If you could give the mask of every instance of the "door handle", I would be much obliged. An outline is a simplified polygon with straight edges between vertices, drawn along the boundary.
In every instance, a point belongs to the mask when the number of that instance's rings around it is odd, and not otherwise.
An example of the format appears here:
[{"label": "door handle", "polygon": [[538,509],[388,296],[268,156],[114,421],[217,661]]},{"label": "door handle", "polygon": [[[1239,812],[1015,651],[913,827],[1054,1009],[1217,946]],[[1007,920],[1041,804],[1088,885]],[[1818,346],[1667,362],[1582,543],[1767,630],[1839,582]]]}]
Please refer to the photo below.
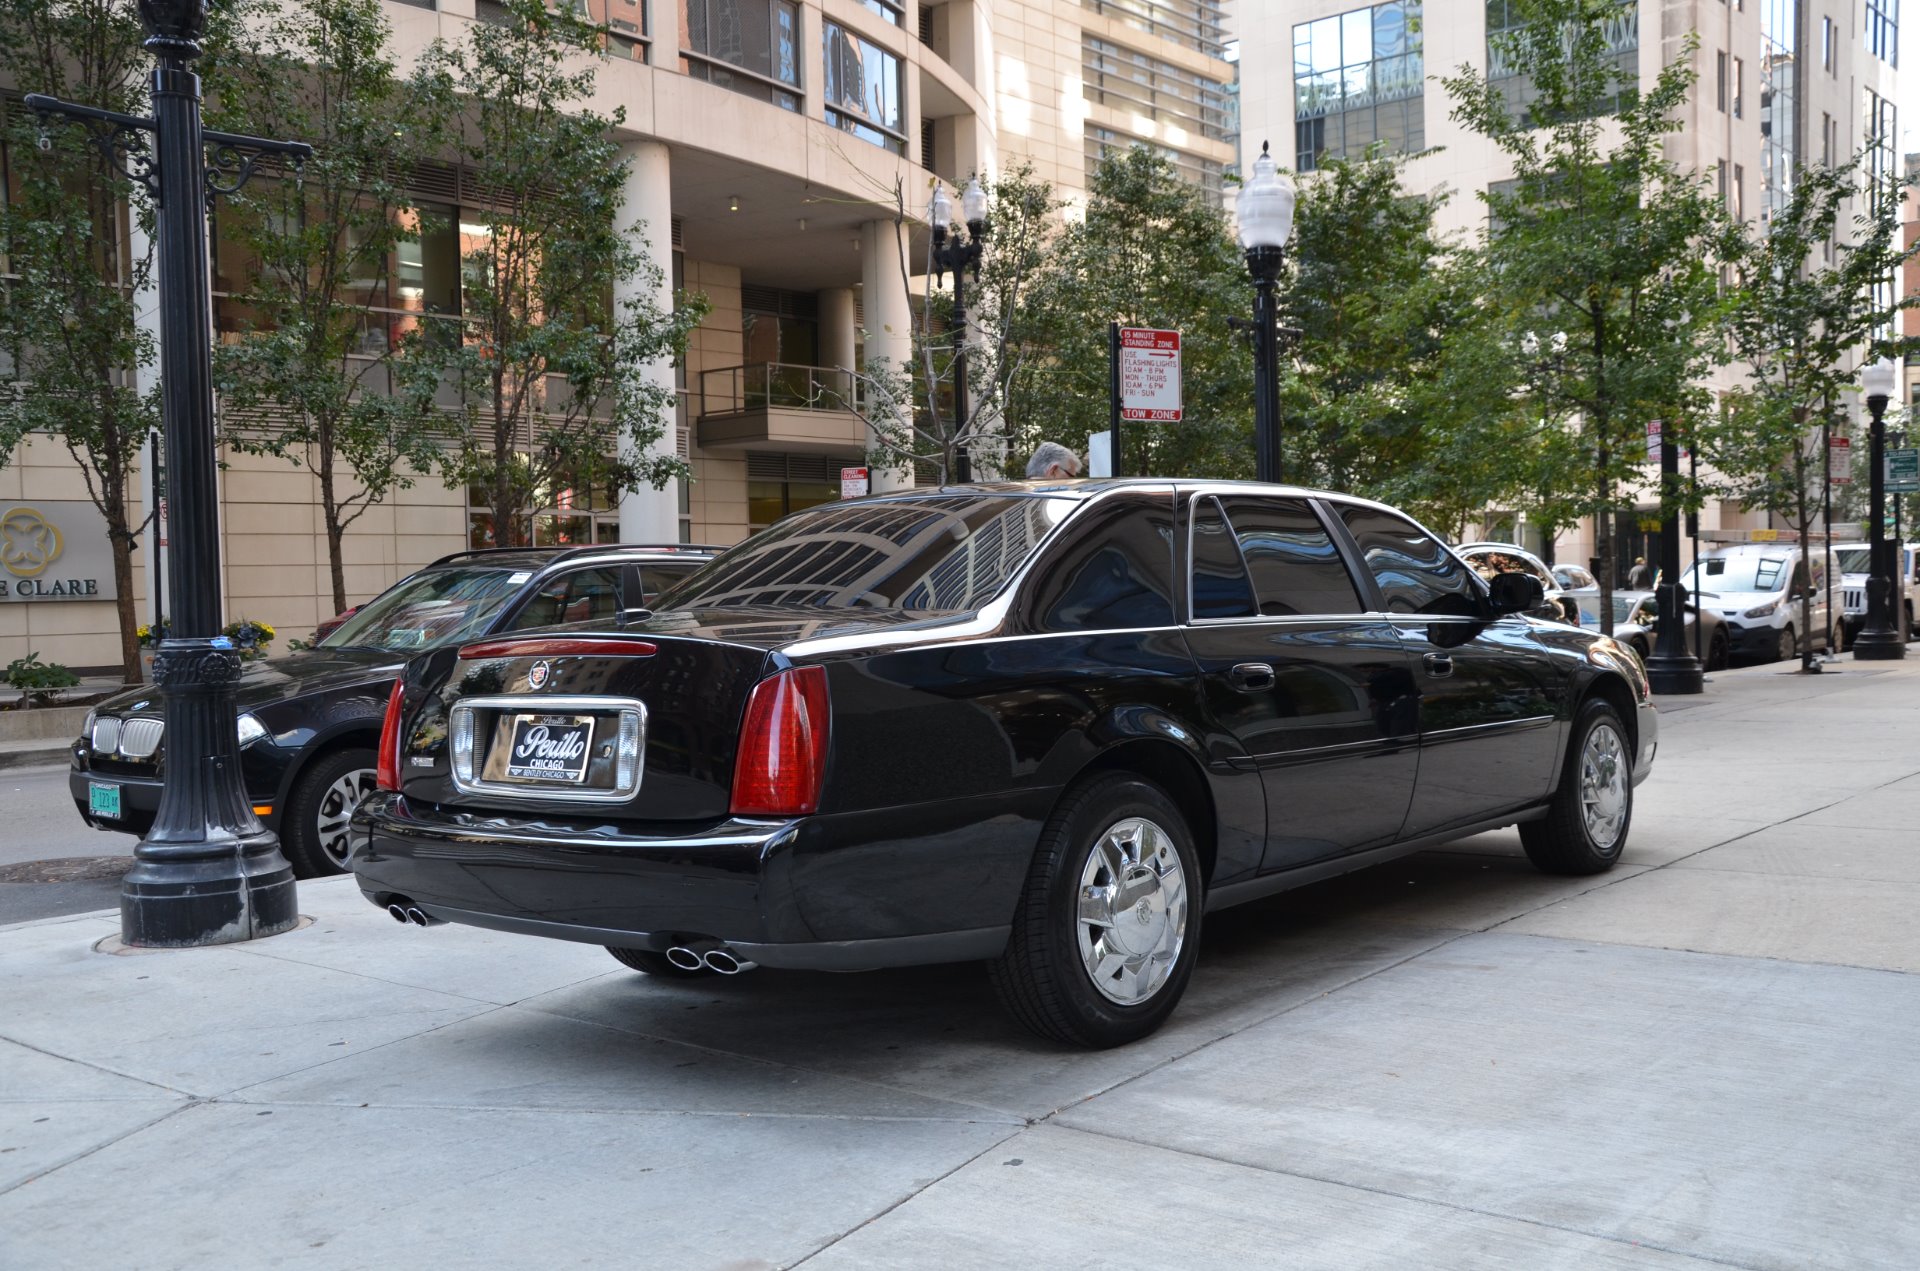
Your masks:
[{"label": "door handle", "polygon": [[1238,691],[1249,693],[1264,692],[1274,687],[1276,680],[1274,669],[1268,664],[1255,662],[1234,665],[1229,673],[1230,680]]},{"label": "door handle", "polygon": [[1423,662],[1428,672],[1432,677],[1439,678],[1450,676],[1455,668],[1451,654],[1441,652],[1428,652],[1423,655]]}]

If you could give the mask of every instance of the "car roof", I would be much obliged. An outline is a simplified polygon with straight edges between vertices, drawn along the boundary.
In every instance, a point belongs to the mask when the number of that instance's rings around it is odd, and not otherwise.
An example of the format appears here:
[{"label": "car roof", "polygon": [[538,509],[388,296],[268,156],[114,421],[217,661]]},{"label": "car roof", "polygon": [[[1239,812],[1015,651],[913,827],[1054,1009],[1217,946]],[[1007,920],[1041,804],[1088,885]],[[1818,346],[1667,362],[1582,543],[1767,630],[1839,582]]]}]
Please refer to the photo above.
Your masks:
[{"label": "car roof", "polygon": [[1394,510],[1391,506],[1360,496],[1306,486],[1225,478],[1127,477],[1107,477],[1046,480],[1015,480],[917,487],[867,496],[859,502],[900,501],[931,496],[952,497],[985,494],[1036,497],[1060,497],[1088,500],[1113,491],[1129,489],[1174,490],[1191,493],[1210,492],[1324,499]]},{"label": "car roof", "polygon": [[430,569],[458,565],[476,565],[518,570],[536,570],[565,561],[591,557],[600,558],[673,560],[678,559],[703,560],[725,549],[716,546],[699,544],[598,544],[573,547],[516,547],[473,549],[449,554],[433,561],[426,568]]}]

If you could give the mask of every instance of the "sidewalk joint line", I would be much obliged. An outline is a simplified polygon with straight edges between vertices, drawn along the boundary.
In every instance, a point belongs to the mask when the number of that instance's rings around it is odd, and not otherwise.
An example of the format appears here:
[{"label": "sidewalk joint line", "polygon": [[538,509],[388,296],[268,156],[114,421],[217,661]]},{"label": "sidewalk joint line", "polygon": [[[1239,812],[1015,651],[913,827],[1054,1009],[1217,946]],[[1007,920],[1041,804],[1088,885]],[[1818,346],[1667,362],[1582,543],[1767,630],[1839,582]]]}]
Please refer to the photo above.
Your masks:
[{"label": "sidewalk joint line", "polygon": [[8,1186],[0,1187],[0,1196],[5,1196],[142,1133],[201,1104],[202,1100],[194,1098],[168,1109],[159,1115],[95,1145],[65,1158]]},{"label": "sidewalk joint line", "polygon": [[943,1173],[919,1186],[912,1188],[904,1195],[848,1228],[793,1262],[787,1263],[783,1271],[792,1271],[839,1244],[855,1233],[879,1221],[988,1154],[999,1149],[1007,1142],[1025,1132],[1024,1128],[1015,1128],[1011,1132],[973,1154]]}]

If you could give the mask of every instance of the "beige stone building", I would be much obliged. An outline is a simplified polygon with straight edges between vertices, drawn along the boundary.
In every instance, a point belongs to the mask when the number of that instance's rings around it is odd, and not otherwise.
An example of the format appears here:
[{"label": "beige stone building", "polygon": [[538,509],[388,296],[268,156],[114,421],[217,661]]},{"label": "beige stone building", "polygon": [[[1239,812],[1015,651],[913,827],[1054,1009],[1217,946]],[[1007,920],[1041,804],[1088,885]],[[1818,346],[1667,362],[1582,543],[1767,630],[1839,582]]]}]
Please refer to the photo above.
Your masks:
[{"label": "beige stone building", "polygon": [[[713,305],[682,365],[651,368],[679,391],[679,420],[666,440],[692,463],[691,483],[612,501],[587,489],[554,488],[517,533],[538,543],[685,541],[731,544],[796,508],[839,496],[839,469],[862,463],[869,438],[857,417],[835,405],[850,386],[846,369],[907,356],[913,280],[902,275],[894,192],[919,219],[935,179],[952,185],[1018,157],[1073,198],[1102,147],[1140,142],[1165,152],[1188,177],[1215,191],[1234,156],[1225,128],[1230,83],[1219,0],[584,0],[587,13],[608,26],[608,59],[598,68],[596,109],[625,108],[629,220],[646,224],[651,257],[664,276]],[[0,530],[26,545],[0,558],[0,664],[30,652],[78,668],[116,666],[118,646],[102,520],[89,504],[80,469],[57,443],[27,444],[0,471]],[[305,467],[232,452],[220,477],[226,615],[272,623],[282,650],[332,611],[317,485]],[[482,502],[426,474],[358,519],[344,542],[348,603],[364,600],[433,558],[496,540]],[[404,247],[390,264],[390,330],[369,332],[372,350],[421,311],[458,314],[462,235],[485,232],[485,204],[452,167],[422,173],[414,195],[447,229]],[[436,38],[458,40],[467,24],[505,17],[494,0],[384,0],[403,66]],[[215,221],[216,337],[238,338],[240,321],[223,298],[239,272]],[[132,584],[142,623],[164,602],[147,534]],[[920,259],[925,237],[909,224],[908,259]]]},{"label": "beige stone building", "polygon": [[[1668,151],[1676,164],[1706,174],[1733,213],[1760,219],[1783,197],[1800,166],[1840,162],[1872,141],[1870,171],[1883,182],[1896,175],[1897,0],[1641,0],[1624,4],[1608,33],[1618,62],[1647,84],[1696,37],[1692,61],[1697,85]],[[1514,15],[1508,0],[1393,0],[1367,6],[1348,0],[1268,0],[1241,30],[1243,136],[1251,150],[1268,138],[1281,162],[1307,174],[1328,157],[1356,157],[1376,142],[1411,158],[1406,179],[1415,189],[1448,189],[1453,196],[1440,217],[1443,230],[1472,236],[1484,225],[1485,209],[1476,194],[1512,176],[1494,145],[1455,122],[1441,78],[1466,65],[1499,75],[1498,57],[1487,38]],[[1637,513],[1622,513],[1615,527],[1620,573],[1636,554],[1653,558],[1647,526],[1657,503],[1650,487]],[[1700,520],[1704,530],[1764,528],[1768,517],[1731,504],[1709,503]],[[1586,562],[1594,545],[1591,525],[1562,535],[1554,548],[1560,560]],[[1494,517],[1498,532],[1511,533],[1514,525]],[[1732,386],[1732,371],[1716,387]]]}]

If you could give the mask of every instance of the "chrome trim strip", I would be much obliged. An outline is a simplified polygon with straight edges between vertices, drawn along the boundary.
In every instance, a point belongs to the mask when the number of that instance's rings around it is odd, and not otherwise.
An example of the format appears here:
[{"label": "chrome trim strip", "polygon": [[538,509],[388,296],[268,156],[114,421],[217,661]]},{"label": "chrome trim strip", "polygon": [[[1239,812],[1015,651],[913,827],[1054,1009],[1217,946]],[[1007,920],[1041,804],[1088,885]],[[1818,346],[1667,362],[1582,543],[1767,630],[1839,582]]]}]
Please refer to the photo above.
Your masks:
[{"label": "chrome trim strip", "polygon": [[[647,708],[639,699],[577,695],[504,695],[461,699],[449,709],[450,776],[456,788],[464,794],[529,801],[553,801],[595,804],[624,803],[637,796],[644,776]],[[476,713],[481,710],[521,713],[617,712],[613,789],[601,790],[553,785],[528,785],[490,781],[476,775]]]},{"label": "chrome trim strip", "polygon": [[1545,726],[1554,723],[1558,717],[1550,714],[1511,720],[1504,720],[1481,724],[1424,732],[1421,740],[1442,739],[1498,730],[1508,730],[1517,731]]}]

